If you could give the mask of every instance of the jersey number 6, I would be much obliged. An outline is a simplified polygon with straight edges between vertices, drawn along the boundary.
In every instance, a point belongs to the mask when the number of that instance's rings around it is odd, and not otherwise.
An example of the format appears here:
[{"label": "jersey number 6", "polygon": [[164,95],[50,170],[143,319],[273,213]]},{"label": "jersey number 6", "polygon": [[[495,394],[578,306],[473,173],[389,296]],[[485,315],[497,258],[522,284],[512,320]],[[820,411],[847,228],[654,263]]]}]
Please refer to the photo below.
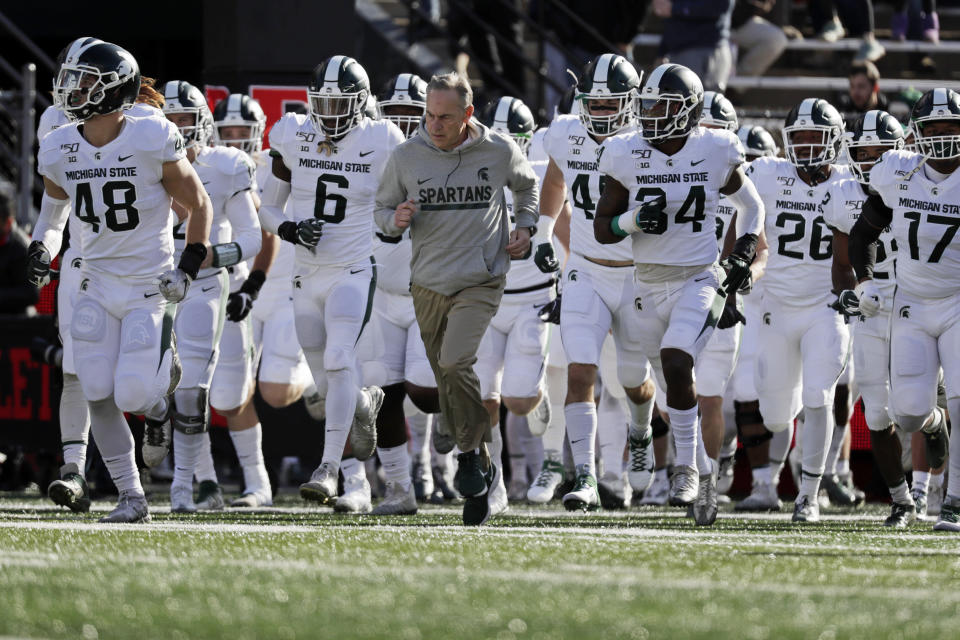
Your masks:
[{"label": "jersey number 6", "polygon": [[[326,185],[331,184],[344,189],[349,188],[349,182],[346,176],[334,174],[321,174],[317,181],[315,200],[314,217],[328,223],[335,224],[344,221],[347,199],[343,194],[328,194]],[[334,205],[334,210],[332,214],[325,214],[326,203],[329,199]]]}]

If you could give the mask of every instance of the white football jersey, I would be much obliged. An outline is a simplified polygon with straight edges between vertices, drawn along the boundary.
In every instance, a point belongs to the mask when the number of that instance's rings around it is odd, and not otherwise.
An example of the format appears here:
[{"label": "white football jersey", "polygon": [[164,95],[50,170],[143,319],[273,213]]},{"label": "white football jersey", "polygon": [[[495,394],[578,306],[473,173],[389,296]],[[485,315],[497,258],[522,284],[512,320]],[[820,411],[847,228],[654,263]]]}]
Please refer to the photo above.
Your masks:
[{"label": "white football jersey", "polygon": [[[847,179],[838,184],[835,192],[839,195],[836,206],[825,208],[824,217],[827,225],[849,236],[852,228],[860,216],[867,195],[858,181],[854,179]],[[895,270],[897,245],[888,227],[881,234],[877,244],[874,278],[885,300],[891,300],[896,287]]]},{"label": "white football jersey", "polygon": [[849,170],[844,165],[831,165],[831,174],[828,180],[815,186],[809,186],[800,178],[794,166],[786,159],[763,157],[753,161],[746,172],[757,188],[765,207],[765,229],[769,250],[769,257],[763,281],[766,293],[779,300],[795,305],[810,306],[831,303],[835,297],[832,293],[832,234],[825,220],[825,212],[830,208],[843,206],[837,185],[850,178]]},{"label": "white football jersey", "polygon": [[377,232],[373,241],[373,253],[375,257],[377,270],[377,288],[396,295],[410,296],[411,265],[412,255],[412,243],[409,232],[405,232],[400,236],[386,236]]},{"label": "white football jersey", "polygon": [[669,157],[642,139],[639,132],[613,137],[604,142],[599,159],[600,171],[621,183],[629,192],[631,210],[646,200],[661,196],[666,197],[666,231],[660,235],[640,232],[631,235],[634,263],[676,266],[709,265],[717,260],[716,223],[719,191],[728,181],[733,171],[744,162],[744,153],[738,137],[730,131],[695,127],[681,150]]},{"label": "white football jersey", "polygon": [[727,200],[723,194],[719,194],[719,197],[715,222],[716,232],[718,245],[718,249],[722,254],[725,238],[727,233],[734,221],[734,215],[737,211],[735,207]]},{"label": "white football jersey", "polygon": [[925,173],[925,168],[916,169],[923,161],[923,155],[905,151],[887,151],[872,168],[870,174],[870,186],[894,212],[890,227],[892,236],[899,248],[896,265],[896,286],[920,298],[944,298],[960,293],[960,241],[956,236],[960,221],[960,171],[956,171],[940,183],[930,180]]},{"label": "white football jersey", "polygon": [[[544,143],[545,136],[549,127],[542,127],[534,131],[528,151],[528,160],[534,167],[538,163],[546,164],[549,160],[549,156],[545,148]],[[538,173],[538,174],[542,181],[542,174]]]},{"label": "white football jersey", "polygon": [[346,266],[368,260],[371,255],[374,230],[373,214],[377,189],[385,164],[393,149],[406,138],[393,122],[366,119],[337,142],[327,142],[324,134],[317,131],[307,115],[288,113],[275,124],[269,134],[271,153],[280,155],[291,172],[291,192],[286,212],[294,222],[314,217],[325,221],[323,233],[314,253],[299,245],[295,248],[297,262],[311,265]]},{"label": "white football jersey", "polygon": [[604,245],[596,241],[594,234],[593,222],[597,205],[600,199],[605,178],[599,170],[597,156],[600,147],[585,129],[577,116],[561,115],[552,122],[543,139],[543,145],[546,152],[562,172],[568,190],[567,197],[571,204],[572,212],[570,227],[570,252],[586,257],[620,261],[632,260],[631,247],[625,242]]},{"label": "white football jersey", "polygon": [[[523,259],[512,259],[506,278],[505,290],[512,290],[522,289],[544,283],[550,280],[551,276],[542,272],[536,265],[533,258],[533,251],[536,247],[536,240],[531,237],[531,254]],[[515,225],[513,193],[505,187],[504,191],[505,201],[510,218],[511,230]],[[547,167],[547,162],[542,160],[535,163],[530,163],[537,177],[537,187],[538,193]]]},{"label": "white football jersey", "polygon": [[[261,291],[262,296],[276,296],[289,295],[291,290],[295,257],[294,245],[281,240],[275,258],[267,274],[266,280]],[[272,173],[272,159],[267,151],[261,151],[250,155],[256,168],[255,178],[258,194],[261,194],[268,175]]]},{"label": "white football jersey", "polygon": [[75,123],[61,126],[42,139],[38,156],[38,171],[68,193],[76,217],[80,223],[79,235],[84,265],[110,273],[134,276],[155,276],[173,267],[172,220],[170,210],[171,199],[161,183],[163,164],[177,161],[185,156],[184,143],[175,125],[163,118],[125,116],[123,128],[117,138],[102,147],[94,147],[83,138]]},{"label": "white football jersey", "polygon": [[[237,193],[255,188],[255,168],[253,162],[245,152],[234,147],[200,147],[194,161],[193,166],[212,202],[213,215],[209,237],[210,245],[232,242],[233,230],[225,208],[228,200]],[[178,261],[185,245],[186,221],[175,225],[173,232],[175,251],[175,260]],[[200,270],[199,278],[217,272],[218,268],[208,267]],[[243,255],[244,259],[252,257]]]}]

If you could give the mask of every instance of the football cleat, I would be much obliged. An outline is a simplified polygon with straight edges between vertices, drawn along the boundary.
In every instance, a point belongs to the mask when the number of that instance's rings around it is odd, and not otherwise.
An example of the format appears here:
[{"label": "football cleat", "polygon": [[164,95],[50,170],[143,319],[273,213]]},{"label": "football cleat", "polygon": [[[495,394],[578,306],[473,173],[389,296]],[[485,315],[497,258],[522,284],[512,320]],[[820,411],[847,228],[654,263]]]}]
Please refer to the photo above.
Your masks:
[{"label": "football cleat", "polygon": [[367,513],[372,510],[371,497],[371,488],[365,476],[355,477],[345,477],[344,482],[344,490],[343,494],[337,497],[333,507],[335,512],[344,513]]},{"label": "football cleat", "polygon": [[[491,509],[489,493],[492,493],[491,488],[493,484],[494,478],[499,472],[497,465],[491,462],[490,468],[485,473],[481,472],[481,476],[484,486],[482,493],[477,494],[467,497],[464,503],[462,515],[463,524],[469,526],[478,526],[486,523],[493,514]],[[503,496],[504,504],[506,501],[505,492]]]},{"label": "football cleat", "polygon": [[528,486],[526,482],[523,478],[516,478],[511,481],[508,493],[508,500],[511,502],[520,502],[525,500],[527,492]]},{"label": "football cleat", "polygon": [[667,504],[669,498],[670,486],[669,478],[667,474],[659,474],[655,473],[653,481],[649,488],[643,494],[643,496],[639,502],[640,505],[657,506],[662,506]]},{"label": "football cleat", "polygon": [[826,493],[832,505],[840,507],[855,507],[863,503],[863,498],[853,491],[835,474],[825,474],[822,479],[821,487]]},{"label": "football cleat", "polygon": [[220,485],[216,481],[210,480],[206,480],[199,483],[196,505],[198,510],[220,510],[224,509],[225,503]]},{"label": "football cleat", "polygon": [[586,471],[582,471],[577,474],[574,485],[571,491],[563,496],[562,501],[565,508],[569,511],[581,510],[584,511],[592,511],[600,508],[600,503],[596,479],[594,475]]},{"label": "football cleat", "polygon": [[942,466],[945,462],[949,446],[949,434],[946,425],[946,420],[941,417],[940,428],[931,434],[926,431],[922,431],[924,438],[927,461],[932,469],[936,469]]},{"label": "football cleat", "polygon": [[678,465],[673,468],[673,474],[670,480],[669,505],[674,506],[685,507],[693,503],[696,499],[698,495],[699,483],[699,478],[696,468],[685,465]]},{"label": "football cleat", "polygon": [[773,483],[759,482],[754,482],[749,496],[735,505],[734,511],[780,511],[782,508],[782,503],[779,498],[777,492],[777,487]]},{"label": "football cleat", "polygon": [[442,414],[435,414],[432,433],[432,443],[435,450],[440,454],[446,454],[453,450],[456,445],[455,435],[451,433],[447,424]]},{"label": "football cleat", "polygon": [[918,487],[914,487],[911,491],[911,497],[914,503],[916,514],[919,519],[924,519],[928,512],[928,499],[927,492],[922,490]]},{"label": "football cleat", "polygon": [[904,528],[910,525],[917,517],[917,511],[914,504],[903,504],[894,502],[891,506],[891,514],[883,521],[883,526],[895,528]]},{"label": "football cleat", "polygon": [[701,526],[710,526],[716,521],[718,510],[717,485],[717,474],[715,470],[710,473],[699,477],[699,485],[696,499],[692,506],[696,525]]},{"label": "football cleat", "polygon": [[368,399],[366,410],[359,410],[354,419],[350,433],[350,441],[354,456],[357,460],[364,461],[370,458],[376,450],[376,420],[382,405],[385,394],[379,386],[370,386],[363,389]]},{"label": "football cleat", "polygon": [[90,507],[90,493],[86,482],[75,463],[69,463],[62,466],[60,470],[60,478],[52,482],[48,488],[48,495],[53,502],[59,505],[68,507],[72,511],[79,513],[88,512]]},{"label": "football cleat", "polygon": [[172,429],[169,417],[174,407],[172,395],[167,397],[168,409],[165,416],[161,419],[152,419],[145,416],[145,423],[143,440],[141,451],[145,465],[150,468],[158,466],[168,454],[172,441]]},{"label": "football cleat", "polygon": [[604,509],[617,510],[624,509],[629,506],[629,497],[627,496],[625,483],[623,477],[613,472],[607,472],[602,475],[597,484],[597,487],[601,505]]},{"label": "football cleat", "polygon": [[198,509],[194,502],[192,486],[171,485],[170,491],[171,501],[171,513],[195,513]]},{"label": "football cleat", "polygon": [[309,481],[300,485],[300,494],[303,499],[326,504],[332,503],[337,497],[339,469],[331,463],[322,463],[312,473]]},{"label": "football cleat", "polygon": [[717,494],[724,495],[728,494],[734,479],[734,470],[735,458],[732,456],[720,458],[719,463],[717,486]]},{"label": "football cleat", "polygon": [[563,478],[563,466],[561,462],[548,459],[544,459],[541,470],[528,489],[526,495],[527,500],[533,503],[540,504],[544,504],[553,500],[555,495],[556,490]]},{"label": "football cleat", "polygon": [[796,523],[818,523],[820,520],[819,505],[816,500],[810,500],[808,496],[804,495],[799,495],[796,500],[792,517],[792,521]]},{"label": "football cleat", "polygon": [[450,467],[444,468],[435,465],[432,469],[434,484],[434,491],[431,495],[429,501],[434,504],[442,504],[446,501],[460,500],[462,497],[453,487],[453,480]]},{"label": "football cleat", "polygon": [[473,451],[458,454],[458,465],[454,480],[454,486],[459,493],[467,498],[485,495],[489,484],[485,479],[485,474],[482,467],[483,458],[480,454]]},{"label": "football cleat", "polygon": [[412,485],[405,490],[399,483],[388,481],[386,485],[386,494],[384,500],[372,510],[372,515],[415,515],[418,510],[417,502],[414,490]]},{"label": "football cleat", "polygon": [[960,501],[949,498],[943,503],[938,518],[933,528],[934,530],[943,531],[960,532]]},{"label": "football cleat", "polygon": [[148,522],[151,520],[146,499],[143,494],[135,494],[128,492],[121,492],[119,498],[117,507],[109,514],[99,519],[100,523],[125,523]]},{"label": "football cleat", "polygon": [[628,440],[630,459],[628,473],[628,478],[630,485],[635,492],[645,492],[652,485],[654,473],[654,458],[652,440],[652,430],[648,430],[645,438],[631,427]]},{"label": "football cleat", "polygon": [[236,508],[254,508],[272,506],[272,497],[265,497],[257,492],[245,494],[235,499],[231,502],[230,506]]}]

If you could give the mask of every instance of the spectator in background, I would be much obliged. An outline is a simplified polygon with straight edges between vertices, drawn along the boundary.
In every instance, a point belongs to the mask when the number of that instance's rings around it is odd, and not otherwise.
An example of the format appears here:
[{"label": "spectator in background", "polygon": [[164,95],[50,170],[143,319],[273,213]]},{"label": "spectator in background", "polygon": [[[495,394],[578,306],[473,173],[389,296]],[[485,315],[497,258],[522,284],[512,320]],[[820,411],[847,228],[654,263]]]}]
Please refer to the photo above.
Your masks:
[{"label": "spectator in background", "polygon": [[[895,40],[905,41],[908,37],[913,38],[918,26],[922,39],[935,44],[939,42],[939,22],[935,0],[893,0],[893,13],[891,21],[891,37]],[[918,14],[915,10],[919,4],[921,9]],[[919,17],[919,24],[910,24],[917,21]]]},{"label": "spectator in background", "polygon": [[30,241],[28,236],[18,226],[15,221],[14,200],[12,193],[0,184],[0,313],[11,314],[24,314],[39,299],[39,290],[27,282],[27,249]]},{"label": "spectator in background", "polygon": [[885,55],[885,48],[877,42],[874,35],[874,14],[871,0],[809,0],[808,6],[813,26],[818,38],[828,42],[835,42],[847,33],[854,37],[864,39],[855,56],[853,61],[876,61]]},{"label": "spectator in background", "polygon": [[725,91],[732,65],[732,57],[729,43],[731,18],[734,0],[652,0],[654,14],[665,19],[660,47],[660,55],[664,60],[686,66],[700,77],[704,90]]},{"label": "spectator in background", "polygon": [[880,92],[879,87],[880,74],[877,68],[872,62],[853,62],[848,73],[849,85],[848,93],[840,96],[837,105],[844,117],[849,130],[859,116],[872,109],[888,110],[888,101],[885,95]]},{"label": "spectator in background", "polygon": [[783,30],[778,26],[765,19],[763,15],[769,13],[777,0],[737,0],[731,19],[731,40],[738,48],[737,75],[746,76],[761,76],[777,60],[787,45],[787,38]]},{"label": "spectator in background", "polygon": [[[448,5],[447,19],[452,39],[450,46],[451,54],[456,60],[456,71],[467,78],[466,69],[471,51],[476,61],[483,82],[483,91],[485,95],[506,93],[518,96],[526,96],[526,70],[523,53],[522,26],[518,16],[520,9],[519,0],[465,0]],[[502,86],[500,81],[506,81],[507,86]],[[499,40],[494,34],[501,36]]]}]

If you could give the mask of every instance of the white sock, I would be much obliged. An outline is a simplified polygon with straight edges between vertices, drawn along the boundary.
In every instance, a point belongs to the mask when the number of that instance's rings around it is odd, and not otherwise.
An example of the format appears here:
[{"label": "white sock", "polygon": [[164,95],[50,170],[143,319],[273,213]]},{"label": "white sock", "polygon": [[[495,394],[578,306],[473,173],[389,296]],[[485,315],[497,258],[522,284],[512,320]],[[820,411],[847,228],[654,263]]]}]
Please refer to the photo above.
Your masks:
[{"label": "white sock", "polygon": [[922,471],[913,471],[912,476],[912,486],[914,491],[917,492],[927,493],[930,482],[930,473]]},{"label": "white sock", "polygon": [[83,394],[78,377],[73,374],[63,373],[63,386],[60,401],[59,412],[61,440],[64,460],[65,464],[76,464],[80,474],[84,475],[87,447],[90,428],[90,413],[87,401]]},{"label": "white sock", "polygon": [[598,422],[597,431],[600,454],[604,473],[615,473],[618,477],[623,473],[624,457],[628,435],[628,413],[625,400],[616,398],[604,390],[601,395],[600,404],[597,409],[597,418]]},{"label": "white sock", "polygon": [[340,369],[327,372],[328,380],[328,393],[326,401],[326,423],[324,448],[322,462],[339,466],[356,410],[358,401],[360,396],[365,396],[357,386],[351,369]]},{"label": "white sock", "polygon": [[409,489],[411,485],[410,466],[410,459],[406,444],[396,446],[387,448],[381,447],[377,447],[377,453],[384,471],[385,481],[395,483],[402,487],[405,491]]},{"label": "white sock", "polygon": [[670,419],[670,425],[674,440],[676,451],[675,464],[697,468],[697,443],[699,432],[698,407],[693,407],[685,410],[668,407],[667,412]]},{"label": "white sock", "polygon": [[753,481],[758,484],[772,484],[771,475],[771,467],[769,464],[753,468],[752,471]]},{"label": "white sock", "polygon": [[262,425],[258,423],[251,428],[235,431],[231,429],[230,434],[243,472],[245,487],[245,494],[255,493],[269,497],[271,493],[270,483],[262,453]]},{"label": "white sock", "polygon": [[340,464],[340,468],[345,484],[348,478],[361,479],[366,479],[366,469],[364,463],[352,457],[341,460]]},{"label": "white sock", "polygon": [[[840,477],[844,477],[848,475],[850,471],[849,459],[844,459],[840,458],[837,462],[835,466],[835,473]],[[836,436],[836,430],[835,433]]]},{"label": "white sock", "polygon": [[432,424],[432,417],[430,414],[418,413],[414,415],[408,415],[406,419],[409,427],[410,439],[410,445],[413,457],[420,460],[424,464],[429,464],[430,454],[430,431]]},{"label": "white sock", "polygon": [[889,487],[889,491],[893,502],[901,504],[913,504],[906,481],[905,480],[895,487]]},{"label": "white sock", "polygon": [[90,413],[93,435],[108,471],[118,491],[124,493],[143,495],[143,491],[136,466],[133,437],[121,411],[117,408],[112,395],[103,400],[89,403]]},{"label": "white sock", "polygon": [[174,477],[171,486],[185,487],[192,487],[197,460],[201,453],[204,445],[203,434],[186,434],[174,428],[173,433],[174,459]]},{"label": "white sock", "polygon": [[818,492],[821,478],[824,471],[831,438],[833,431],[833,415],[831,407],[823,406],[821,407],[804,407],[805,423],[801,436],[803,440],[801,463],[802,472],[801,493],[814,501]]},{"label": "white sock", "polygon": [[645,437],[650,431],[650,427],[655,401],[654,397],[640,405],[635,403],[627,396],[626,403],[630,413],[630,426],[640,435]]},{"label": "white sock", "polygon": [[715,468],[716,460],[710,458],[706,451],[702,434],[700,432],[697,442],[697,467],[700,475],[709,475],[713,470]]},{"label": "white sock", "polygon": [[574,463],[578,467],[586,465],[590,473],[595,475],[595,449],[594,444],[597,428],[597,416],[595,403],[591,402],[570,403],[564,407],[564,412],[568,437]]},{"label": "white sock", "polygon": [[194,470],[194,474],[198,482],[207,481],[217,482],[217,478],[213,460],[209,432],[205,432],[200,435],[203,443],[199,450]]}]

